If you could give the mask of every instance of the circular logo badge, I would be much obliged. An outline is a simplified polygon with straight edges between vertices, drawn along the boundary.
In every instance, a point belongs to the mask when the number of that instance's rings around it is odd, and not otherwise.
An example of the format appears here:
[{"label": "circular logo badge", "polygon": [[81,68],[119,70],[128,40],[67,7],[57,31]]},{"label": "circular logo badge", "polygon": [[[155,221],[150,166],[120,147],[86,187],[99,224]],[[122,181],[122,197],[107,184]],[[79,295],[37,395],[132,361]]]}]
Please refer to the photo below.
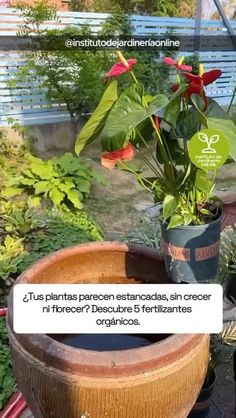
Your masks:
[{"label": "circular logo badge", "polygon": [[191,139],[188,144],[189,157],[193,164],[199,168],[206,171],[210,170],[214,170],[220,167],[224,164],[228,157],[229,153],[229,147],[227,139],[221,131],[210,129],[205,129],[196,133]]}]

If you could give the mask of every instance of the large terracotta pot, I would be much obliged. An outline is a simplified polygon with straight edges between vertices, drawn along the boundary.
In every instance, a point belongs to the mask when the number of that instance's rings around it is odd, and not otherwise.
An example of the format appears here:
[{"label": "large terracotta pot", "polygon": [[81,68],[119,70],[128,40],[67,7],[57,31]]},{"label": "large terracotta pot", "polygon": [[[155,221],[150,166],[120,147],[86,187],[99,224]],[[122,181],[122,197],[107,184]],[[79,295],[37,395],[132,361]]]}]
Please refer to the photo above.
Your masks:
[{"label": "large terracotta pot", "polygon": [[[8,328],[10,340],[14,373],[19,387],[35,417],[36,418],[186,418],[194,403],[201,389],[208,365],[209,339],[207,335],[172,335],[161,341],[144,347],[126,350],[100,352],[75,348],[63,344],[46,335],[17,335],[12,331],[12,291],[9,302]],[[18,278],[17,283],[128,283],[136,279],[150,283],[168,283],[163,261],[156,251],[148,248],[112,242],[104,242],[81,245],[61,250],[40,260]]]}]

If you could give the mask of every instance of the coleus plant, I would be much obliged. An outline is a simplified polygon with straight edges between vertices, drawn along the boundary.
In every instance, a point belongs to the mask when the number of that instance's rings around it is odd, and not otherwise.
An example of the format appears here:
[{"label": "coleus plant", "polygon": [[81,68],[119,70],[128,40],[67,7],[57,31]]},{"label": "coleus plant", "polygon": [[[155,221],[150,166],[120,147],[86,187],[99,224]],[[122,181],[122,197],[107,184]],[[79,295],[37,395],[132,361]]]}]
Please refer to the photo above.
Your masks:
[{"label": "coleus plant", "polygon": [[[134,174],[139,182],[145,189],[153,194],[155,202],[161,202],[163,206],[162,215],[169,228],[185,225],[194,225],[207,223],[219,215],[219,202],[212,193],[215,185],[216,172],[207,172],[197,168],[189,159],[188,142],[196,132],[204,128],[223,130],[229,144],[230,153],[228,161],[236,159],[236,126],[230,117],[216,101],[206,96],[205,87],[221,76],[221,70],[217,69],[205,72],[202,63],[199,67],[199,75],[191,74],[192,67],[184,64],[184,56],[176,61],[169,57],[164,58],[165,64],[174,66],[177,83],[172,86],[172,94],[169,99],[161,93],[154,96],[148,95],[134,73],[135,59],[126,60],[120,51],[116,51],[119,61],[109,70],[105,76],[107,87],[99,104],[90,118],[81,130],[76,142],[75,151],[79,155],[85,145],[89,144],[99,136],[102,144],[102,165],[112,170],[116,164]],[[135,170],[127,161],[132,160],[135,154],[143,159],[151,173],[150,176],[144,176]],[[129,72],[131,77],[131,83],[129,87],[120,92],[116,78],[125,72]],[[153,145],[155,142],[155,152]]]}]

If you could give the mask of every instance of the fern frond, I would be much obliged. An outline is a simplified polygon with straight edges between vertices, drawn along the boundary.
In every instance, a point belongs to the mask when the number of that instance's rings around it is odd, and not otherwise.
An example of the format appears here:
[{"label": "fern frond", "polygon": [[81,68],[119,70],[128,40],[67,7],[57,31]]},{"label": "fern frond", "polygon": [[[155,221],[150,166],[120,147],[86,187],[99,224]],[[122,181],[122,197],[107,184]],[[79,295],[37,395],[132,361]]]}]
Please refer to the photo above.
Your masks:
[{"label": "fern frond", "polygon": [[219,334],[219,337],[224,344],[230,345],[236,343],[236,321],[232,321],[224,327],[223,331]]}]

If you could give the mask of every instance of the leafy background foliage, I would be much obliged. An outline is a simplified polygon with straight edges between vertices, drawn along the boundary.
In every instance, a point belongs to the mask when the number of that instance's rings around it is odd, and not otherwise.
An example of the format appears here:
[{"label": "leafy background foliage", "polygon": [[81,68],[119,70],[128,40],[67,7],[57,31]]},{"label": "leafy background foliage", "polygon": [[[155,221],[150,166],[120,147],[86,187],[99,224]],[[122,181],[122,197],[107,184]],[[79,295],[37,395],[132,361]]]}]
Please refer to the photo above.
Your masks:
[{"label": "leafy background foliage", "polygon": [[[0,175],[0,185],[5,188],[7,179],[18,177],[17,184],[12,180],[12,186],[19,186],[19,176],[22,181],[22,169],[25,175],[20,188],[24,193],[17,197],[4,199],[1,195],[0,202],[0,213],[1,217],[0,228],[1,235],[0,250],[0,306],[5,304],[8,287],[19,273],[43,256],[51,252],[66,246],[89,241],[99,240],[103,238],[101,229],[85,211],[78,210],[83,199],[88,197],[92,180],[99,177],[84,168],[82,179],[86,181],[82,186],[77,184],[78,177],[70,167],[61,171],[61,161],[70,160],[69,166],[80,163],[79,159],[75,164],[71,155],[47,162],[37,160],[32,172],[33,159],[28,148],[9,143],[1,130],[0,132],[0,163],[4,170]],[[66,105],[76,135],[76,122],[81,115],[93,111],[106,87],[103,82],[104,75],[114,62],[114,55],[109,52],[69,52],[59,51],[52,53],[34,51],[26,56],[27,64],[20,71],[16,79],[10,82],[9,87],[13,89],[17,84],[27,80],[31,82],[40,79],[42,88],[46,90],[46,94],[49,100]],[[170,0],[131,0],[127,1],[121,0],[88,0],[84,1],[72,0],[72,9],[86,11],[111,11],[112,15],[102,29],[102,35],[130,33],[130,28],[127,19],[127,13],[134,13],[176,16],[182,8],[181,16],[194,14],[195,0],[181,0],[174,2]],[[160,62],[158,54],[147,51],[140,53],[136,51],[131,56],[137,58],[136,73],[150,95],[168,92],[170,86],[166,81],[169,75],[169,69]],[[4,319],[0,317],[0,410],[16,388],[11,367],[10,357]],[[55,8],[49,7],[44,1],[40,1],[32,7],[22,4],[18,7],[24,14],[25,24],[18,29],[22,34],[29,32],[39,33],[39,23],[55,18]],[[144,218],[136,232],[125,240],[160,248],[159,227],[154,219]],[[80,195],[76,194],[79,199],[67,199],[70,188],[62,190],[66,177],[70,177],[72,188],[78,191],[80,186]],[[66,28],[59,34],[76,36],[85,33],[89,34],[89,27],[84,27],[83,32],[76,28]],[[49,197],[52,205],[41,204],[36,209],[28,206],[33,203],[32,197],[39,203],[38,197]],[[46,192],[42,183],[49,180],[51,184],[59,178],[61,183],[54,183],[54,192]],[[129,75],[125,74],[120,77],[122,89],[128,86]],[[15,123],[15,128],[25,136],[26,130]],[[195,72],[198,72],[197,59],[193,57]],[[155,184],[154,193],[160,193],[160,185]],[[232,333],[230,328],[226,333],[229,340]],[[54,36],[58,31],[51,31],[47,36]],[[26,201],[27,193],[32,198]],[[62,201],[60,192],[65,194]],[[45,179],[45,167],[47,174]]]},{"label": "leafy background foliage", "polygon": [[[81,201],[88,197],[91,191],[91,182],[96,178],[103,181],[101,177],[78,159],[69,153],[57,158],[48,161],[44,161],[33,156],[26,145],[9,142],[5,133],[0,130],[1,167],[0,180],[1,189],[12,197],[0,195],[0,308],[7,305],[6,299],[11,285],[20,273],[40,258],[54,251],[64,247],[91,241],[102,240],[103,236],[101,229],[85,210],[78,210],[77,206],[83,206],[77,200],[67,205],[60,204],[54,192],[48,199],[43,198],[37,207],[32,207],[33,199],[47,195],[45,181],[53,189],[60,190],[69,181],[79,195]],[[3,408],[15,389],[15,383],[12,371],[7,335],[5,324],[5,318],[0,318],[0,410]],[[18,185],[22,192],[20,195],[15,196],[16,190],[12,189]],[[7,181],[11,184],[11,189],[7,189]]]},{"label": "leafy background foliage", "polygon": [[9,235],[7,235],[4,240],[0,246],[0,278],[3,280],[7,280],[11,273],[15,273],[17,272],[17,268],[19,264],[22,259],[22,255],[24,251],[24,248],[21,239],[15,239]]},{"label": "leafy background foliage", "polygon": [[18,266],[19,271],[23,271],[33,263],[44,256],[52,252],[68,246],[84,243],[82,242],[98,241],[102,240],[102,233],[98,225],[84,212],[74,213],[76,214],[68,213],[63,213],[59,211],[55,211],[49,215],[46,221],[45,229],[32,232],[26,236],[25,241],[26,254]]},{"label": "leafy background foliage", "polygon": [[12,370],[10,354],[10,350],[8,345],[8,341],[7,332],[5,325],[5,318],[0,318],[0,411],[13,392],[15,388],[15,382],[13,377]]},{"label": "leafy background foliage", "polygon": [[74,208],[81,209],[83,206],[82,202],[84,197],[88,197],[91,191],[91,184],[96,175],[93,171],[70,153],[63,154],[63,156],[46,161],[31,156],[31,162],[27,168],[22,170],[22,174],[12,178],[6,182],[6,186],[2,193],[2,197],[11,197],[25,192],[28,196],[28,204],[32,206],[38,206],[43,198],[49,199],[55,207],[64,206],[70,208],[71,204]]},{"label": "leafy background foliage", "polygon": [[[80,188],[80,200],[87,198],[91,192],[91,181],[97,179],[102,183],[103,177],[91,169],[70,153],[67,153],[60,157],[45,161],[33,156],[25,145],[15,144],[8,141],[3,133],[0,137],[0,144],[4,169],[0,174],[0,183],[3,191],[0,196],[0,302],[6,293],[5,284],[10,285],[16,276],[28,265],[42,256],[62,247],[82,242],[102,239],[102,232],[100,228],[86,212],[78,209],[73,203],[67,205],[59,204],[56,193],[52,193],[48,200],[44,203],[40,198],[48,195],[46,183],[51,191],[55,187],[56,192],[65,189],[68,181],[68,191],[73,190],[69,186],[74,186],[76,193]],[[40,199],[37,203],[43,203],[32,208],[33,198]],[[19,186],[21,194],[17,195],[16,185]],[[83,204],[75,202],[80,208]],[[7,183],[11,184],[8,188]]]},{"label": "leafy background foliage", "polygon": [[[22,82],[40,82],[40,88],[51,103],[55,102],[65,105],[70,115],[73,133],[76,137],[78,120],[94,110],[100,99],[106,87],[103,81],[106,73],[116,60],[112,51],[87,51],[72,49],[68,51],[48,51],[45,47],[41,50],[34,51],[25,54],[26,64],[20,68],[16,76],[9,83],[9,88],[13,89]],[[33,34],[46,34],[48,39],[60,35],[66,38],[73,38],[77,36],[91,34],[89,27],[78,28],[70,26],[60,30],[42,30],[38,27],[46,20],[55,19],[55,8],[49,5],[43,0],[38,0],[32,7],[23,3],[18,7],[23,14],[24,24],[19,26],[18,35]],[[169,88],[168,80],[169,68],[159,60],[160,53],[152,51],[129,51],[128,55],[138,59],[137,73],[146,88],[151,94],[155,91],[166,92]],[[100,36],[131,34],[132,30],[128,22],[127,9],[124,4],[116,4],[112,10],[112,14],[103,25],[100,32]],[[121,76],[122,86],[127,86],[129,77],[125,74]]]},{"label": "leafy background foliage", "polygon": [[70,4],[71,10],[78,11],[110,12],[111,13],[119,8],[123,10],[127,13],[132,13],[148,15],[167,16],[175,16],[190,17],[194,16],[196,8],[196,0],[175,0],[177,1],[169,0],[118,0],[72,0]]}]

